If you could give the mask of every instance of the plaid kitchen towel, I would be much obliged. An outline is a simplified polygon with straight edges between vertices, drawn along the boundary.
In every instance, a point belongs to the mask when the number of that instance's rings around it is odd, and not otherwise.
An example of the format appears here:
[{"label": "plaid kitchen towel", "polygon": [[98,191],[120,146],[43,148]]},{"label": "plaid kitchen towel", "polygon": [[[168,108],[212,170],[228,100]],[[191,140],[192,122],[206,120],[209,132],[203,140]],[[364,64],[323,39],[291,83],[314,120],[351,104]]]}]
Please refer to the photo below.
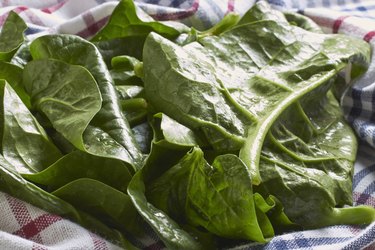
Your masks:
[{"label": "plaid kitchen towel", "polygon": [[[4,193],[0,192],[0,249],[117,249],[117,247],[98,236],[75,224],[58,216],[50,214]],[[77,1],[73,0],[0,0],[0,27],[11,10],[16,12],[28,23],[27,35],[31,38],[50,33],[66,33],[75,34],[88,38],[99,30],[105,24],[118,1],[92,0]],[[354,173],[353,194],[356,205],[363,204],[375,206],[375,57],[373,57],[368,72],[354,83],[343,95],[341,103],[347,119],[351,124],[361,140]],[[268,0],[270,4],[277,9],[297,11],[311,18],[328,33],[343,33],[361,38],[370,43],[375,51],[375,0],[369,0]],[[277,236],[266,245],[250,244],[236,246],[234,249],[375,249],[375,223],[367,226],[336,226],[313,230],[293,233]],[[243,13],[254,4],[255,0],[145,0],[137,1],[137,5],[158,20],[177,20],[200,29],[205,29],[213,25],[230,12]],[[142,249],[160,249],[164,246],[150,231],[150,237],[137,244]]]}]

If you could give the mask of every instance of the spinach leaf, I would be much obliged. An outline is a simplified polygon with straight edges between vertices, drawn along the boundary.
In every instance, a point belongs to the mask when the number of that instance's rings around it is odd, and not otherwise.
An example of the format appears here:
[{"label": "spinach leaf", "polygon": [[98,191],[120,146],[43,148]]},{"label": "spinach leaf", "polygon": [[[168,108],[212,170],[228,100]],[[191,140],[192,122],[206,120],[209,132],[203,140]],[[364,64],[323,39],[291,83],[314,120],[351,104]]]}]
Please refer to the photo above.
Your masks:
[{"label": "spinach leaf", "polygon": [[149,154],[153,135],[152,129],[148,122],[147,121],[132,127],[132,130],[134,134],[135,139],[140,147],[142,153],[147,154],[145,155]]},{"label": "spinach leaf", "polygon": [[187,127],[177,122],[163,113],[158,113],[153,116],[152,124],[151,123],[154,133],[154,140],[160,145],[162,145],[167,148],[176,149],[184,149],[200,145],[205,145],[196,133]]},{"label": "spinach leaf", "polygon": [[258,168],[260,153],[264,139],[270,127],[280,114],[291,104],[320,85],[324,85],[351,61],[357,66],[353,74],[360,74],[369,63],[370,46],[361,40],[341,35],[327,35],[312,33],[295,26],[290,25],[281,14],[270,15],[273,18],[258,20],[257,12],[262,19],[270,8],[258,4],[247,14],[252,18],[251,22],[240,24],[218,36],[209,36],[181,47],[154,33],[148,35],[144,49],[144,82],[146,97],[153,107],[188,127],[202,130],[212,147],[219,152],[232,152],[240,150],[240,157],[246,164],[252,177],[253,184],[258,185],[261,181]]},{"label": "spinach leaf", "polygon": [[112,67],[111,62],[112,58],[118,56],[126,55],[131,56],[139,60],[142,60],[142,55],[143,47],[146,37],[147,36],[138,35],[140,36],[134,36],[118,38],[109,40],[99,41],[95,42],[95,41],[92,42],[98,50],[103,58],[103,60],[109,69]]},{"label": "spinach leaf", "polygon": [[115,159],[99,157],[82,152],[77,150],[66,155],[44,170],[37,173],[29,174],[23,174],[22,176],[26,179],[35,183],[47,186],[49,190],[54,190],[61,187],[66,184],[80,178],[87,178],[94,179],[110,186],[122,192],[126,193],[127,186],[131,178],[131,175],[128,169],[124,163]]},{"label": "spinach leaf", "polygon": [[[2,129],[2,151],[5,157],[0,159],[0,170],[1,180],[5,182],[1,185],[3,190],[16,197],[22,199],[46,210],[69,218],[113,240],[121,240],[126,246],[130,246],[122,237],[93,218],[85,214],[33,185],[22,178],[18,173],[28,173],[37,172],[48,166],[61,157],[61,154],[48,138],[44,130],[21,101],[9,85],[4,80],[1,84],[2,109],[1,113],[4,126]],[[66,167],[64,170],[74,167],[72,165],[66,166],[76,160],[83,161],[83,152],[78,151],[61,159],[51,167],[39,173],[25,175],[40,177],[42,174],[43,184],[48,184],[48,180],[43,177],[56,178],[58,182],[52,184],[56,186],[75,177],[64,171],[64,175],[60,175],[62,171],[58,167],[62,165]],[[130,178],[130,174],[126,166],[119,161],[104,158],[101,160],[95,159],[94,168],[100,168],[103,173],[103,165],[98,166],[99,163],[110,163],[112,173],[117,170],[122,175],[118,176],[122,180],[116,180],[112,175],[108,177],[108,169],[107,171],[107,181],[116,186],[122,186],[122,190],[126,191],[127,185],[125,181],[129,182]],[[81,171],[91,174],[90,169],[81,169]],[[76,166],[75,173],[79,172],[79,166]],[[69,67],[71,73],[74,77],[74,71]],[[4,159],[6,158],[14,166],[12,166]],[[53,174],[60,173],[58,176],[53,176]],[[102,174],[101,179],[106,179]],[[83,76],[79,79],[83,80]],[[91,158],[91,165],[93,161]]]},{"label": "spinach leaf", "polygon": [[[263,146],[260,164],[260,171],[263,182],[261,186],[274,195],[283,203],[286,213],[291,220],[305,228],[316,228],[330,225],[343,224],[357,224],[368,223],[375,218],[375,209],[364,206],[348,208],[343,205],[352,205],[352,187],[353,163],[355,159],[357,145],[355,135],[349,126],[345,123],[338,104],[332,94],[325,95],[323,87],[309,94],[308,98],[303,98],[300,103],[290,106],[279,118],[272,127]],[[321,95],[326,97],[321,99]]]},{"label": "spinach leaf", "polygon": [[[30,45],[30,50],[34,60],[39,59],[48,58],[60,60],[73,65],[79,65],[86,68],[97,82],[102,98],[101,108],[87,125],[82,135],[82,140],[88,152],[95,155],[119,159],[124,161],[131,165],[135,170],[139,168],[143,160],[143,156],[140,151],[127,121],[124,119],[114,85],[113,81],[99,52],[93,44],[81,38],[71,35],[51,35],[38,38]],[[65,136],[69,139],[71,131],[64,130]],[[68,125],[68,120],[64,119],[66,124],[62,121],[62,126]],[[70,117],[70,113],[65,113],[66,118]],[[79,132],[75,131],[76,135],[78,140],[77,133]]]},{"label": "spinach leaf", "polygon": [[119,232],[108,227],[95,218],[83,212],[78,210],[68,203],[36,186],[22,178],[12,165],[11,166],[0,154],[0,190],[29,203],[43,209],[48,212],[59,215],[74,221],[109,240],[125,248],[134,249],[134,248]]},{"label": "spinach leaf", "polygon": [[287,22],[284,15],[279,11],[270,7],[268,3],[265,1],[259,1],[250,8],[241,18],[238,22],[237,25],[238,26],[245,24],[256,22],[262,20],[271,20],[280,22],[284,24],[287,23]]},{"label": "spinach leaf", "polygon": [[144,88],[140,86],[134,85],[117,85],[116,88],[120,101],[124,116],[125,116],[129,123],[132,129],[136,126],[146,122],[149,110],[149,106],[147,102],[144,97]]},{"label": "spinach leaf", "polygon": [[132,127],[146,121],[147,116],[148,112],[148,106],[147,101],[143,98],[131,98],[133,99],[122,100],[121,103],[124,115],[128,121],[130,126]]},{"label": "spinach leaf", "polygon": [[121,56],[117,56],[112,58],[111,61],[111,65],[113,69],[119,69],[130,70],[134,70],[135,65],[139,63],[140,62],[139,60],[135,58],[130,56],[123,55]]},{"label": "spinach leaf", "polygon": [[[205,80],[205,75],[211,78],[210,73],[214,72],[214,68],[208,68],[208,64],[196,57],[194,54],[152,32],[147,39],[144,50],[144,73],[145,93],[148,100],[155,108],[157,111],[161,111],[184,125],[194,129],[202,128],[211,144],[229,144],[225,146],[219,146],[224,149],[239,148],[243,143],[244,139],[234,133],[241,134],[241,114],[231,110],[231,108],[221,96],[220,90],[210,84],[209,79]],[[223,135],[215,136],[214,131],[208,135],[211,127],[219,127],[218,129]],[[225,132],[224,126],[233,130],[233,136]],[[158,63],[150,62],[158,57]],[[218,126],[214,123],[225,123],[220,127]],[[225,136],[232,138],[226,140],[222,138]],[[216,148],[220,149],[218,145]]]},{"label": "spinach leaf", "polygon": [[10,163],[21,173],[31,173],[40,171],[47,167],[61,157],[61,153],[49,139],[45,131],[20,99],[12,88],[4,80],[0,80],[0,111],[1,117],[0,136],[2,153],[5,158]]},{"label": "spinach leaf", "polygon": [[[240,17],[239,15],[232,12],[225,15],[222,20],[209,29],[205,31],[196,31],[197,40],[199,40],[207,36],[215,36],[219,35],[232,28],[240,21]],[[192,41],[191,37],[189,40],[189,38],[186,40],[192,42]],[[194,35],[191,31],[190,36]],[[186,44],[190,42],[188,42],[183,43]]]},{"label": "spinach leaf", "polygon": [[10,61],[10,63],[16,66],[23,68],[28,62],[32,60],[32,57],[30,53],[30,49],[29,47],[31,42],[29,41],[25,41],[18,49],[15,53]]},{"label": "spinach leaf", "polygon": [[28,94],[26,92],[22,83],[22,68],[19,67],[11,63],[0,61],[0,79],[3,79],[7,81],[21,99],[26,106],[26,107],[30,108],[31,107],[30,98]]},{"label": "spinach leaf", "polygon": [[151,151],[142,169],[135,173],[128,187],[128,193],[132,201],[138,212],[142,217],[153,229],[163,242],[168,249],[204,249],[202,245],[198,242],[188,233],[184,230],[172,219],[162,211],[150,203],[148,201],[145,194],[147,183],[152,179],[157,176],[171,166],[181,157],[185,154],[186,151],[172,151],[169,149],[164,148],[156,143],[152,143]]},{"label": "spinach leaf", "polygon": [[7,162],[5,158],[0,154],[0,167],[1,183],[0,187],[2,191],[4,191],[13,196],[21,199],[32,204],[40,207],[45,206],[44,208],[46,211],[53,212],[60,215],[66,216],[70,218],[75,218],[78,220],[79,216],[76,210],[68,204],[53,196],[34,185],[28,182],[20,176],[14,167]]},{"label": "spinach leaf", "polygon": [[[197,242],[194,237],[180,227],[177,223],[161,210],[157,208],[148,201],[145,193],[150,181],[158,177],[182,158],[191,147],[190,143],[186,144],[186,141],[191,142],[193,139],[186,140],[188,133],[185,127],[181,130],[178,126],[174,126],[173,129],[177,128],[177,131],[182,131],[182,133],[176,133],[173,140],[169,141],[164,138],[160,123],[161,114],[157,114],[154,119],[151,120],[151,124],[154,138],[151,144],[151,149],[149,154],[142,169],[135,173],[130,182],[128,188],[128,193],[138,212],[142,217],[153,229],[167,247],[171,249],[204,249],[200,242]],[[173,143],[176,142],[181,142],[185,141],[184,146]],[[176,121],[173,125],[178,125]]]},{"label": "spinach leaf", "polygon": [[106,26],[94,36],[91,40],[99,50],[109,68],[111,67],[111,59],[116,56],[127,55],[134,57],[140,60],[142,59],[143,46],[147,35],[151,32],[156,32],[169,39],[175,39],[182,33],[187,33],[190,29],[186,26],[177,22],[159,22],[154,20],[140,9],[135,6],[132,0],[121,0],[114,10]]},{"label": "spinach leaf", "polygon": [[27,27],[24,21],[14,11],[10,11],[6,20],[1,30],[0,37],[0,61],[9,61],[17,50],[21,45],[24,41],[24,32]]},{"label": "spinach leaf", "polygon": [[142,13],[142,10],[136,8],[133,1],[129,0],[121,0],[114,10],[106,26],[93,37],[91,41],[98,41],[109,40],[117,38],[121,38],[131,36],[147,36],[151,31],[156,32],[164,36],[164,37],[173,38],[177,37],[182,31],[188,31],[189,29],[185,26],[180,23],[175,23],[171,24],[154,21],[151,17],[144,13]]},{"label": "spinach leaf", "polygon": [[28,93],[30,94],[32,103],[35,109],[39,110],[48,117],[54,128],[80,150],[86,150],[86,146],[83,137],[84,132],[91,121],[101,108],[102,100],[100,92],[94,78],[84,67],[76,65],[71,65],[61,61],[48,59],[29,61],[24,70],[24,84]]},{"label": "spinach leaf", "polygon": [[[266,199],[262,198],[264,197],[258,193],[254,193],[254,198],[255,203],[257,210],[257,214],[258,220],[262,219],[267,221],[264,223],[260,222],[259,225],[264,227],[263,231],[270,231],[271,229],[268,222],[272,223],[272,232],[275,232],[277,234],[281,234],[290,231],[302,230],[302,227],[291,221],[289,217],[286,215],[285,210],[283,205],[279,199],[272,195],[268,195]],[[254,192],[256,191],[257,187],[258,186],[254,186]]]},{"label": "spinach leaf", "polygon": [[127,56],[117,56],[112,58],[111,62],[112,68],[110,71],[111,76],[113,79],[116,85],[138,85],[142,86],[143,85],[143,81],[136,75],[135,70],[136,65],[140,63],[141,62],[137,59],[133,57]]},{"label": "spinach leaf", "polygon": [[101,182],[88,178],[81,178],[73,181],[52,192],[52,194],[68,202],[79,209],[98,218],[105,223],[111,225],[117,229],[124,230],[130,233],[135,231],[140,232],[142,228],[139,228],[139,216],[132,203],[129,196]]},{"label": "spinach leaf", "polygon": [[258,224],[257,215],[257,207],[262,207],[265,202],[258,198],[257,206],[254,203],[254,198],[260,196],[253,196],[251,180],[247,172],[246,167],[238,157],[230,154],[218,156],[210,166],[203,157],[203,152],[198,148],[194,148],[175,165],[157,179],[151,182],[147,189],[147,196],[150,202],[174,218],[178,221],[188,223],[195,226],[200,226],[215,234],[225,238],[244,239],[261,242],[265,242],[265,237],[271,237],[274,235],[272,226],[266,218],[265,213],[271,208],[263,210],[259,209],[259,216],[263,225]]},{"label": "spinach leaf", "polygon": [[116,86],[116,88],[120,101],[123,100],[127,100],[133,98],[142,97],[143,99],[144,95],[144,89],[142,86],[134,85],[118,85],[120,86]]},{"label": "spinach leaf", "polygon": [[323,33],[323,32],[319,25],[317,25],[314,21],[307,17],[298,13],[294,12],[283,12],[283,14],[287,20],[291,25],[295,25],[306,30],[317,33]]}]

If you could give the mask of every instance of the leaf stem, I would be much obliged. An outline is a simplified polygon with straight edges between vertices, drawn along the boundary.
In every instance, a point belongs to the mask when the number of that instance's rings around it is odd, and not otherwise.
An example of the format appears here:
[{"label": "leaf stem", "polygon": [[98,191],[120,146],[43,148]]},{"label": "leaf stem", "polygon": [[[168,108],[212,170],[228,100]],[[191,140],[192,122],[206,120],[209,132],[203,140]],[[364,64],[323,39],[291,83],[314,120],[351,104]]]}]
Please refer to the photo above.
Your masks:
[{"label": "leaf stem", "polygon": [[132,111],[143,110],[147,109],[147,105],[148,107],[146,100],[143,98],[131,98],[133,99],[121,100],[121,105],[123,109],[123,110],[128,111]]},{"label": "leaf stem", "polygon": [[332,214],[326,218],[326,225],[347,224],[359,225],[362,224],[369,224],[375,221],[375,208],[374,208],[370,206],[363,205],[362,205],[354,207],[334,208]]}]

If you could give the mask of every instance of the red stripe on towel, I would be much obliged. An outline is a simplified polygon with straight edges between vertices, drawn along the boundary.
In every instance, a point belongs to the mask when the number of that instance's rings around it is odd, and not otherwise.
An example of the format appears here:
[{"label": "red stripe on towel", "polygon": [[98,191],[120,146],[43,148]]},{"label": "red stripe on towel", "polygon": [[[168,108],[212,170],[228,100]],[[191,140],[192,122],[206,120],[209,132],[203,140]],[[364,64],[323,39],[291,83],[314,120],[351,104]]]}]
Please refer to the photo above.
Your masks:
[{"label": "red stripe on towel", "polygon": [[332,33],[338,33],[339,29],[343,22],[346,18],[351,17],[347,15],[345,16],[341,16],[335,20],[333,24]]}]

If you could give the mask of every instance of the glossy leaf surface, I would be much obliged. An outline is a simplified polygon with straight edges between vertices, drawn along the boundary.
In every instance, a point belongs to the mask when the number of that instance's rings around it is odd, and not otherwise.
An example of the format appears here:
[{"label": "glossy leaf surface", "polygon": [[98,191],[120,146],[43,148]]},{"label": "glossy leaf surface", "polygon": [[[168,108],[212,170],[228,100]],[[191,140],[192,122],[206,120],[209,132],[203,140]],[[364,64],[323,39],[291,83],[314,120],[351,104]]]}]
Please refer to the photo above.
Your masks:
[{"label": "glossy leaf surface", "polygon": [[93,231],[113,241],[117,244],[126,248],[134,249],[134,247],[117,231],[110,228],[95,218],[83,212],[78,210],[70,204],[38,187],[22,178],[14,168],[0,155],[0,190],[9,194],[14,197],[20,199],[45,210],[51,213],[59,215],[68,218]]},{"label": "glossy leaf surface", "polygon": [[81,210],[98,218],[104,222],[113,225],[117,228],[131,232],[137,230],[137,221],[138,215],[128,195],[125,194],[101,182],[88,178],[80,178],[67,184],[52,192],[52,194],[68,202]]},{"label": "glossy leaf surface", "polygon": [[48,186],[49,190],[55,190],[70,182],[80,178],[88,178],[96,180],[113,187],[122,192],[126,193],[127,186],[131,178],[131,175],[126,165],[122,162],[118,160],[109,158],[99,157],[88,154],[81,151],[75,151],[66,155],[50,166],[46,169],[37,173],[31,174],[23,174],[23,177],[28,180],[43,185]]},{"label": "glossy leaf surface", "polygon": [[63,61],[69,64],[82,66],[88,70],[95,80],[99,89],[102,99],[101,109],[97,112],[84,131],[82,139],[88,152],[99,156],[115,158],[122,160],[130,164],[135,169],[139,168],[143,158],[135,141],[131,130],[128,123],[123,116],[113,81],[103,60],[99,52],[95,46],[89,42],[76,36],[64,35],[52,35],[38,38],[30,46],[31,53],[34,59],[50,58]]},{"label": "glossy leaf surface", "polygon": [[18,16],[14,11],[10,11],[6,20],[2,27],[0,34],[0,61],[9,61],[12,57],[16,51],[21,45],[24,41],[24,32],[27,27],[23,19]]},{"label": "glossy leaf surface", "polygon": [[314,228],[337,224],[367,223],[375,215],[374,210],[367,207],[342,208],[343,206],[352,204],[352,184],[353,166],[357,148],[355,136],[352,130],[344,121],[338,103],[330,93],[324,98],[319,101],[315,100],[326,93],[318,92],[310,96],[309,100],[304,100],[303,104],[298,103],[290,107],[280,116],[271,129],[263,146],[260,164],[260,171],[263,181],[261,185],[270,193],[276,196],[284,205],[286,213],[292,221],[306,228]]},{"label": "glossy leaf surface", "polygon": [[[148,194],[151,203],[164,211],[180,222],[187,222],[192,225],[204,227],[209,231],[217,235],[228,238],[246,239],[261,242],[265,241],[262,230],[258,224],[252,189],[251,181],[247,173],[246,167],[240,159],[234,155],[222,155],[216,158],[212,165],[208,164],[203,157],[203,153],[199,148],[194,148],[175,165],[148,186]],[[273,237],[273,231],[266,236]]]},{"label": "glossy leaf surface", "polygon": [[92,41],[98,41],[109,40],[117,38],[129,37],[133,36],[137,37],[141,36],[145,37],[152,31],[156,32],[166,37],[174,38],[178,36],[182,30],[188,31],[189,29],[185,26],[179,23],[172,23],[175,25],[170,25],[164,24],[160,22],[155,21],[141,10],[136,8],[133,1],[129,0],[122,0],[116,7],[112,14],[110,19],[104,28],[95,35],[92,39]]},{"label": "glossy leaf surface", "polygon": [[1,81],[0,86],[0,97],[1,101],[0,106],[1,110],[0,115],[1,115],[0,119],[2,122],[0,129],[2,154],[8,162],[12,164],[16,168],[19,173],[32,173],[40,171],[46,168],[57,160],[62,156],[59,150],[52,142],[47,135],[43,127],[38,122],[14,91],[5,81]]},{"label": "glossy leaf surface", "polygon": [[[307,93],[324,84],[342,69],[349,61],[353,61],[359,71],[368,65],[370,49],[367,43],[357,39],[340,35],[327,35],[312,33],[295,26],[291,26],[282,15],[268,15],[269,7],[262,4],[255,5],[247,14],[252,19],[217,36],[209,36],[181,47],[154,33],[150,34],[146,41],[144,51],[144,77],[146,97],[154,107],[181,123],[193,129],[201,129],[214,149],[221,152],[229,152],[240,150],[240,158],[246,163],[255,185],[260,183],[258,164],[263,141],[271,125],[284,110]],[[156,57],[159,63],[154,63]]]}]

